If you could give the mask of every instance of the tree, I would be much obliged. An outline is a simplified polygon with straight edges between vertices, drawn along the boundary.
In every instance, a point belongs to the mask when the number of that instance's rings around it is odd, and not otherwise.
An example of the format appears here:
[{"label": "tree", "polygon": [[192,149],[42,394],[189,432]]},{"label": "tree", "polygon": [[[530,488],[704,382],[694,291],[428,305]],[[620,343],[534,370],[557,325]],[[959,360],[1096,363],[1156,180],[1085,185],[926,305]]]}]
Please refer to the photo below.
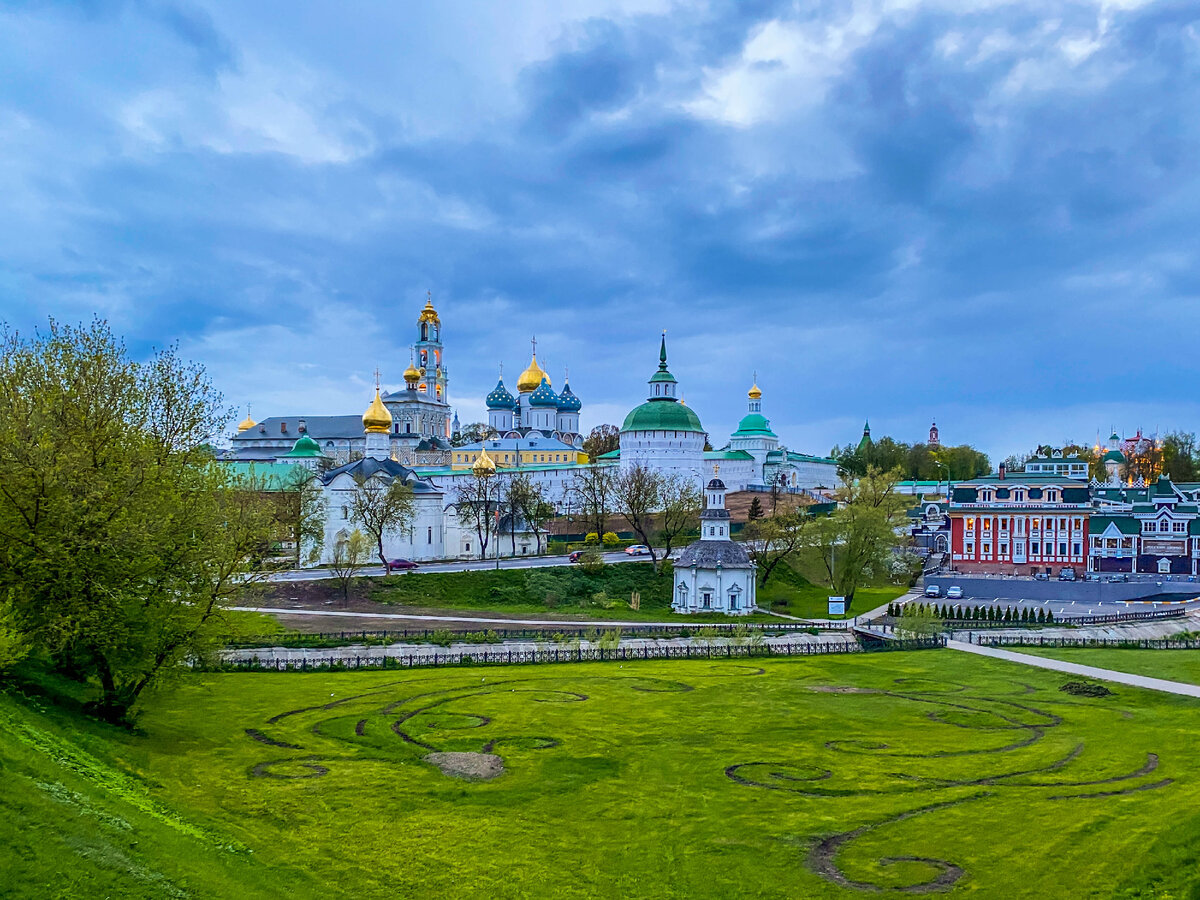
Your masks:
[{"label": "tree", "polygon": [[540,481],[535,481],[526,471],[511,476],[508,488],[508,502],[511,508],[516,510],[535,536],[537,553],[542,552],[542,535],[555,513],[554,506],[548,499],[545,488]]},{"label": "tree", "polygon": [[0,346],[0,589],[9,623],[32,651],[69,662],[76,671],[98,683],[101,696],[89,708],[111,721],[128,720],[146,689],[187,660],[216,647],[231,630],[223,612],[230,600],[264,575],[260,563],[275,528],[275,509],[231,476],[202,446],[231,416],[200,366],[182,361],[173,347],[157,352],[146,362],[134,362],[103,320],[82,327],[54,323],[28,340],[7,331]]},{"label": "tree", "polygon": [[922,604],[910,604],[903,607],[902,613],[896,625],[896,630],[902,637],[911,638],[921,638],[939,634],[943,628],[943,622],[937,612]]},{"label": "tree", "polygon": [[347,504],[349,519],[362,527],[375,544],[377,554],[382,566],[387,569],[387,561],[384,550],[384,542],[387,535],[394,531],[404,531],[411,528],[415,514],[412,488],[398,477],[387,478],[379,472],[369,477],[357,477]]},{"label": "tree", "polygon": [[486,423],[478,422],[463,426],[456,436],[452,436],[451,443],[454,448],[493,439],[499,436],[496,430]]},{"label": "tree", "polygon": [[499,508],[502,490],[494,473],[473,472],[470,476],[459,479],[457,490],[457,515],[473,528],[479,541],[480,559],[486,559],[487,549]]},{"label": "tree", "polygon": [[602,424],[593,428],[582,444],[582,451],[593,461],[599,456],[619,449],[619,430],[616,426],[609,424]]},{"label": "tree", "polygon": [[778,565],[794,557],[803,548],[812,518],[805,510],[784,510],[781,514],[765,519],[759,519],[749,523],[744,533],[747,539],[744,545],[757,565],[760,586],[765,586]]},{"label": "tree", "polygon": [[1197,440],[1194,433],[1174,431],[1165,435],[1162,442],[1162,474],[1176,482],[1194,482],[1200,480],[1200,452],[1197,447]]},{"label": "tree", "polygon": [[346,539],[337,541],[334,545],[330,569],[341,590],[344,601],[348,599],[349,588],[353,579],[369,557],[370,547],[368,539],[359,529],[354,529]]},{"label": "tree", "polygon": [[764,514],[761,503],[757,495],[753,497],[747,513],[747,522],[753,522],[763,518]]},{"label": "tree", "polygon": [[895,489],[900,475],[899,471],[882,472],[871,467],[863,477],[856,478],[846,475],[837,493],[839,508],[830,515],[814,521],[809,552],[819,554],[818,564],[825,569],[830,586],[850,604],[859,585],[877,573],[884,571],[888,554],[904,540],[898,533],[906,521],[907,498],[896,493]]},{"label": "tree", "polygon": [[607,520],[614,505],[614,489],[617,476],[615,467],[601,463],[575,467],[572,475],[571,488],[573,496],[577,502],[587,530],[602,534],[606,529]]},{"label": "tree", "polygon": [[702,503],[702,495],[695,480],[677,473],[666,473],[661,475],[658,486],[659,502],[658,530],[657,535],[663,547],[663,558],[669,557],[676,539],[681,535],[697,527]]},{"label": "tree", "polygon": [[661,487],[663,478],[661,474],[642,465],[638,464],[624,470],[614,478],[613,487],[614,508],[626,519],[632,529],[649,549],[655,573],[660,571],[660,559],[651,539],[654,532],[654,514],[661,506]]},{"label": "tree", "polygon": [[320,480],[312,471],[295,466],[297,477],[292,481],[287,482],[277,494],[279,526],[295,548],[293,559],[294,566],[298,568],[306,562],[314,564],[320,559],[324,543],[327,506]]}]

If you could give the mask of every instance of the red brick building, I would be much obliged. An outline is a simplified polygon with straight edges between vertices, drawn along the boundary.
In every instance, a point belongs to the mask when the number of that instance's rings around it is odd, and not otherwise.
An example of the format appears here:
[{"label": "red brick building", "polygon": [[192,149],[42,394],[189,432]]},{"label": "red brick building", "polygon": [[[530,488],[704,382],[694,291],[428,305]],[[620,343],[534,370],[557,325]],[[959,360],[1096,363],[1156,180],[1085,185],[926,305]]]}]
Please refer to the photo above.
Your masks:
[{"label": "red brick building", "polygon": [[948,508],[951,530],[952,568],[965,573],[1015,574],[1026,575],[1041,573],[1056,575],[1063,567],[1073,567],[1081,576],[1087,570],[1089,519],[1092,507],[1089,484],[1060,475],[1014,473],[1008,476],[1002,467],[997,475],[976,478],[953,486]]}]

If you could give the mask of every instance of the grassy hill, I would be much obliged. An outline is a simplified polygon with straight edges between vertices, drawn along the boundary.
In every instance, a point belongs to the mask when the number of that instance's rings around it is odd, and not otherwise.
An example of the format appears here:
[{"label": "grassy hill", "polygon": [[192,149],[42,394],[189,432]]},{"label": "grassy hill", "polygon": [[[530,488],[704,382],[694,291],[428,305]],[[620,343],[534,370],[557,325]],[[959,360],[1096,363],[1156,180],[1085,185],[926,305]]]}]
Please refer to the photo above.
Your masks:
[{"label": "grassy hill", "polygon": [[[948,896],[1190,896],[1196,879],[1200,771],[1190,737],[1200,726],[1200,706],[1187,699],[1121,688],[1112,697],[1082,698],[1058,691],[1063,675],[946,651],[791,660],[600,664],[425,671],[185,676],[154,698],[132,734],[81,718],[72,699],[0,691],[0,894],[6,897],[305,898],[485,895],[491,897],[814,897],[909,896],[905,889],[941,886]],[[504,772],[492,780],[470,782],[446,773],[439,753],[498,758]]]}]

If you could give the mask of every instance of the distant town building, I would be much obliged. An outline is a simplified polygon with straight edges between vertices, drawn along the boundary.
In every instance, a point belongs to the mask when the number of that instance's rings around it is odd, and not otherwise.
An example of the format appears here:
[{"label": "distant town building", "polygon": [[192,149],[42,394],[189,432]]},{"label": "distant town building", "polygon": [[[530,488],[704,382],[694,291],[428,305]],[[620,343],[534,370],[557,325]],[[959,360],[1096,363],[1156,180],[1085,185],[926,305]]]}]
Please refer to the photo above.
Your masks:
[{"label": "distant town building", "polygon": [[1149,487],[1103,486],[1094,490],[1096,510],[1089,523],[1090,571],[1103,573],[1149,574],[1200,576],[1200,484],[1177,485],[1161,476]]},{"label": "distant town building", "polygon": [[1089,461],[1083,457],[1075,456],[1064,456],[1062,450],[1052,450],[1033,456],[1024,463],[1023,470],[1026,475],[1044,475],[1069,478],[1074,480],[1087,481],[1089,477]]}]

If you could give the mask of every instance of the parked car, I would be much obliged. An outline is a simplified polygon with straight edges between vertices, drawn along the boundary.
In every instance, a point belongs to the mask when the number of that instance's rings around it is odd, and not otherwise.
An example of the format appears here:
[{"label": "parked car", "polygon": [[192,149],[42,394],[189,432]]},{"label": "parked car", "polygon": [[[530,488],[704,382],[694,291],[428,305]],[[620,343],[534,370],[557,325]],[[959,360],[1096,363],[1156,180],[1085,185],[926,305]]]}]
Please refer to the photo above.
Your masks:
[{"label": "parked car", "polygon": [[924,593],[926,597],[936,598],[941,596],[941,587],[935,584],[930,585],[926,586]]},{"label": "parked car", "polygon": [[1077,580],[1077,577],[1075,569],[1071,567],[1063,567],[1058,574],[1058,580],[1063,581],[1068,581],[1072,582]]},{"label": "parked car", "polygon": [[573,563],[577,563],[581,558],[584,554],[585,551],[581,550],[577,550],[570,553],[568,557],[569,562]]},{"label": "parked car", "polygon": [[946,592],[946,598],[952,600],[958,600],[963,598],[963,589],[959,586],[950,586]]},{"label": "parked car", "polygon": [[648,546],[639,544],[635,544],[626,548],[624,552],[629,555],[634,556],[650,555],[650,550]]},{"label": "parked car", "polygon": [[413,570],[419,568],[418,564],[410,560],[402,559],[397,559],[389,560],[387,564],[387,569],[389,573],[398,570],[402,571],[407,570]]},{"label": "parked car", "polygon": [[1034,575],[1035,580],[1042,581],[1049,581],[1049,575],[1043,572],[1039,572]]}]

